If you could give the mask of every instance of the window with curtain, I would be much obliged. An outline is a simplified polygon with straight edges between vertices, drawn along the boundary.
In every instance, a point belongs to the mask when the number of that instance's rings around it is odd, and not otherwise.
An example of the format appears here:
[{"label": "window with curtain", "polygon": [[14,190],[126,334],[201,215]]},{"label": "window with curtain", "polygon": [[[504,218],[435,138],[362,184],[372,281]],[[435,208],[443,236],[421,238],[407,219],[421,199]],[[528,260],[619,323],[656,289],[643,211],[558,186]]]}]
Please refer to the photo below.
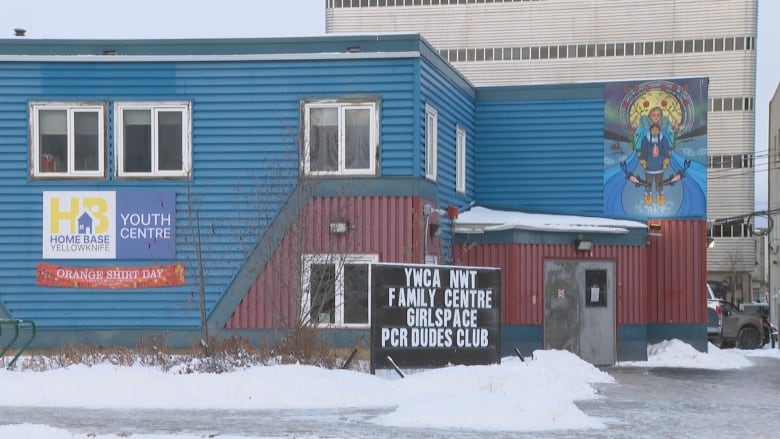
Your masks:
[{"label": "window with curtain", "polygon": [[304,143],[303,168],[306,175],[372,175],[376,173],[378,135],[377,102],[356,102],[318,101],[304,103]]}]

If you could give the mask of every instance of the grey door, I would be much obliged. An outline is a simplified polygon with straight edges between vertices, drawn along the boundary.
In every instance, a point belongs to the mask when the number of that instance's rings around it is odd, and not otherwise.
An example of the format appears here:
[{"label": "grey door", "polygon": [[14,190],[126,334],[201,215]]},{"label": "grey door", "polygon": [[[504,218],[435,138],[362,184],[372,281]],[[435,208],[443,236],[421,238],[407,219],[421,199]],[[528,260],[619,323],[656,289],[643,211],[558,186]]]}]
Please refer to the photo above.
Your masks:
[{"label": "grey door", "polygon": [[544,302],[544,349],[562,349],[575,353],[584,360],[596,365],[605,365],[614,364],[616,360],[614,262],[605,261],[547,260],[544,265],[545,269]]}]

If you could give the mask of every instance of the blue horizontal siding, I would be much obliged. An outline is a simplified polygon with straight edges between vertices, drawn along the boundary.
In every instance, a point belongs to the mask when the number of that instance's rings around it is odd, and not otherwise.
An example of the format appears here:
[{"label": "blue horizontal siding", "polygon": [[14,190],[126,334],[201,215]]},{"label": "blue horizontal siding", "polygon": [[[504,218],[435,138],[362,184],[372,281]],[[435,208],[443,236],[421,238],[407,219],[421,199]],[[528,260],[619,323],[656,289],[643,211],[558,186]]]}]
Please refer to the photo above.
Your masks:
[{"label": "blue horizontal siding", "polygon": [[481,204],[489,207],[575,214],[598,215],[603,213],[603,164],[603,99],[509,100],[504,97],[499,100],[478,100],[476,108],[477,134],[476,197]]},{"label": "blue horizontal siding", "polygon": [[[199,324],[196,243],[200,241],[203,255],[207,309],[210,313],[257,245],[260,237],[294,191],[298,183],[301,100],[313,99],[369,98],[380,101],[380,171],[383,176],[409,176],[413,174],[412,127],[418,59],[404,59],[201,62],[88,63],[0,62],[0,190],[0,202],[4,207],[0,223],[0,240],[5,260],[0,269],[0,306],[9,317],[31,319],[43,327],[96,328],[196,328]],[[42,261],[42,191],[139,190],[174,190],[177,194],[177,261],[186,264],[185,286],[158,289],[90,291],[44,287],[35,284],[35,264]],[[146,181],[109,179],[98,181],[29,181],[28,101],[83,101],[107,103],[110,117],[113,101],[132,101],[189,101],[192,105],[193,178],[188,181]],[[76,266],[150,265],[172,261],[130,260],[44,261]],[[107,129],[109,157],[114,157],[111,120]],[[197,212],[201,231],[198,236],[195,218],[187,212]],[[113,163],[108,163],[109,176],[114,171]]]},{"label": "blue horizontal siding", "polygon": [[[448,72],[441,69],[441,64],[426,61],[421,62],[420,82],[421,98],[417,128],[421,134],[425,133],[425,104],[431,104],[437,111],[437,175],[438,197],[436,203],[438,208],[445,209],[448,205],[461,206],[467,205],[473,198],[475,187],[475,156],[474,152],[475,130],[475,100],[472,90],[462,84],[448,80]],[[456,189],[457,125],[466,131],[466,194],[459,194]],[[440,215],[438,220],[442,230],[439,241],[443,262],[448,263],[452,262],[450,251],[451,221],[444,215]],[[422,134],[415,144],[419,145],[420,150],[416,167],[421,176],[425,177],[425,143]]]}]

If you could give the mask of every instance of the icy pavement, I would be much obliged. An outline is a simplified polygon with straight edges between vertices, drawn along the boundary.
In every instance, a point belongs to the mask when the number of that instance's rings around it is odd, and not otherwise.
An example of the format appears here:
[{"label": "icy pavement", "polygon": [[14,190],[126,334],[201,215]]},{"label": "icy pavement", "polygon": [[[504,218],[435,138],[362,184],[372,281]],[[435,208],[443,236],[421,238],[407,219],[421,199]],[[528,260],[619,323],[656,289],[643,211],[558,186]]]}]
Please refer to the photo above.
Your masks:
[{"label": "icy pavement", "polygon": [[[395,439],[410,438],[599,438],[751,438],[776,437],[780,427],[780,411],[777,407],[780,393],[780,356],[776,350],[711,352],[726,357],[739,355],[738,362],[747,360],[749,365],[722,369],[682,367],[668,367],[677,363],[687,365],[699,360],[699,354],[674,349],[675,358],[667,358],[663,361],[623,365],[601,369],[615,379],[593,384],[598,396],[575,402],[578,408],[602,427],[547,431],[488,431],[484,429],[422,428],[380,425],[375,421],[395,412],[393,408],[324,408],[279,410],[193,409],[182,410],[48,407],[36,406],[18,407],[8,406],[8,392],[3,395],[0,407],[0,437],[62,439],[84,438],[113,439],[124,437],[140,439],[187,439],[213,437],[221,439],[278,437],[379,438]],[[543,405],[547,413],[538,414],[554,420],[558,414],[565,419],[568,408],[563,406],[557,414],[555,405]],[[549,364],[553,376],[565,383],[575,371],[568,367],[557,370]],[[541,400],[549,396],[535,393],[528,382],[528,394]],[[435,395],[420,398],[420,405],[437,401]],[[513,412],[511,407],[496,407],[504,417]],[[562,392],[551,380],[548,393]],[[511,393],[524,392],[523,387],[510,387]],[[436,387],[447,393],[446,383],[439,382]],[[468,411],[458,411],[458,416],[469,416]],[[493,386],[493,382],[483,381],[484,385]],[[517,410],[517,416],[525,415]]]}]

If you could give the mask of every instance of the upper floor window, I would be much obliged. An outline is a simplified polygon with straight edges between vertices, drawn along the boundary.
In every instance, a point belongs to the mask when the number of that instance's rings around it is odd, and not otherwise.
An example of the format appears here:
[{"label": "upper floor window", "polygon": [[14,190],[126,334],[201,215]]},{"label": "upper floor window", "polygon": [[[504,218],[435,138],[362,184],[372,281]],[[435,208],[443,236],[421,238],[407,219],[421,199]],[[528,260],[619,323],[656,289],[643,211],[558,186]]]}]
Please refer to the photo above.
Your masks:
[{"label": "upper floor window", "polygon": [[301,312],[302,323],[307,325],[336,327],[365,326],[369,324],[370,299],[369,294],[369,264],[378,262],[377,255],[354,255],[324,254],[322,255],[304,255],[302,267],[302,302]]},{"label": "upper floor window", "polygon": [[308,175],[374,175],[376,171],[378,136],[377,102],[353,102],[319,101],[304,104],[304,156],[303,163],[304,173]]},{"label": "upper floor window", "polygon": [[425,142],[426,148],[425,165],[426,177],[431,180],[436,180],[437,176],[437,110],[431,106],[426,104],[425,109]]},{"label": "upper floor window", "polygon": [[190,124],[190,104],[181,102],[128,102],[115,105],[115,148],[117,175],[121,177],[186,177],[191,169]]},{"label": "upper floor window", "polygon": [[456,128],[456,191],[460,193],[466,193],[466,132],[464,128],[458,125]]},{"label": "upper floor window", "polygon": [[31,149],[32,164],[31,168],[33,177],[56,177],[60,178],[81,177],[104,177],[105,150],[104,121],[104,106],[99,104],[77,103],[30,103]]}]

